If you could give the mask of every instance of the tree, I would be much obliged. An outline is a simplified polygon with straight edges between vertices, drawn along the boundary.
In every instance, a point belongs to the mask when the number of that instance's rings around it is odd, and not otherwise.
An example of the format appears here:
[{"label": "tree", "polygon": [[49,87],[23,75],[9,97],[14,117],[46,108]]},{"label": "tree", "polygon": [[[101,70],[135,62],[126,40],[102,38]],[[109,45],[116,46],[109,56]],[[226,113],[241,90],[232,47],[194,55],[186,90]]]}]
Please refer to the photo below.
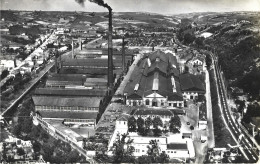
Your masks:
[{"label": "tree", "polygon": [[175,114],[173,118],[172,116],[170,122],[169,120],[170,125],[169,128],[172,133],[180,133],[181,123],[179,116]]},{"label": "tree", "polygon": [[137,122],[135,118],[135,117],[132,116],[132,118],[131,116],[128,120],[128,128],[129,132],[135,132],[136,130],[136,122]]},{"label": "tree", "polygon": [[195,40],[195,36],[189,33],[185,33],[187,34],[184,34],[184,44],[189,44],[193,42]]},{"label": "tree", "polygon": [[34,152],[39,152],[41,149],[41,145],[38,141],[34,141],[33,144],[33,148]]},{"label": "tree", "polygon": [[159,156],[160,149],[156,140],[151,140],[150,142],[149,140],[149,145],[147,146],[148,150],[147,153],[150,158],[151,156],[152,162],[155,162],[156,161],[156,157]]},{"label": "tree", "polygon": [[160,117],[155,117],[153,120],[153,126],[155,129],[159,129],[158,128],[163,126],[163,123]]},{"label": "tree", "polygon": [[152,158],[150,156],[144,155],[142,156],[141,156],[137,158],[137,162],[141,164],[148,163],[152,163]]},{"label": "tree", "polygon": [[151,117],[149,116],[145,121],[145,125],[146,129],[150,129],[150,127],[153,123]]},{"label": "tree", "polygon": [[120,136],[120,134],[117,134],[117,140],[115,140],[115,141],[112,148],[113,158],[113,162],[119,163],[122,162],[128,163],[130,162],[134,162],[134,159],[133,154],[134,150],[135,150],[133,146],[131,146],[131,145],[133,141],[132,139],[128,139],[126,142],[126,134]]},{"label": "tree", "polygon": [[144,131],[144,121],[140,116],[137,120],[137,124],[138,130],[136,130],[140,133],[143,133]]},{"label": "tree", "polygon": [[24,155],[25,153],[24,149],[20,148],[17,148],[17,154],[20,156]]},{"label": "tree", "polygon": [[156,163],[168,163],[169,161],[169,155],[166,154],[164,150],[156,159]]}]

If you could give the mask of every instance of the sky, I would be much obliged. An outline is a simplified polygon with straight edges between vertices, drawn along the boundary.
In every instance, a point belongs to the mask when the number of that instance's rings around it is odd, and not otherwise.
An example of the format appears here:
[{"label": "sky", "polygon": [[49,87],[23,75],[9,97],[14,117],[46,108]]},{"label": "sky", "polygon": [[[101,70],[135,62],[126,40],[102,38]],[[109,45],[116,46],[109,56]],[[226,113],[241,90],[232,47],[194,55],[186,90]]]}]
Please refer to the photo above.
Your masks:
[{"label": "sky", "polygon": [[[219,12],[242,11],[260,11],[260,0],[104,0],[104,2],[109,4],[112,8],[114,12],[147,12],[163,14],[177,14],[181,13],[204,12]],[[1,0],[1,10],[9,10],[7,9],[16,10],[27,10],[66,11],[74,11],[97,12],[106,12],[106,9],[94,3],[85,0],[84,6],[80,5],[74,0]]]}]

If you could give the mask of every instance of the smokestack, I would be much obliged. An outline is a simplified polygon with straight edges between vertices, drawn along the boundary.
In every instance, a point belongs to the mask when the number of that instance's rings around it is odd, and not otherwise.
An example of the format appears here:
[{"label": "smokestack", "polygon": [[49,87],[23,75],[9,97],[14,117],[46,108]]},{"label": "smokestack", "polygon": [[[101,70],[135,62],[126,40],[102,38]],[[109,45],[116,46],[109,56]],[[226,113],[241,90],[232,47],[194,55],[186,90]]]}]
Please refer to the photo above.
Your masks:
[{"label": "smokestack", "polygon": [[123,35],[122,42],[122,69],[124,73],[125,67],[125,48],[124,37]]},{"label": "smokestack", "polygon": [[82,41],[80,37],[79,39],[79,45],[81,51],[82,49]]},{"label": "smokestack", "polygon": [[82,86],[84,86],[84,84],[86,81],[86,75],[82,75]]},{"label": "smokestack", "polygon": [[112,37],[112,10],[111,8],[108,8],[109,12],[109,22],[108,37],[108,89],[111,90],[113,89],[113,52]]},{"label": "smokestack", "polygon": [[72,60],[74,57],[74,41],[72,39],[72,45],[71,43],[72,47]]},{"label": "smokestack", "polygon": [[55,59],[55,73],[59,72],[57,70],[57,64],[58,66],[57,61],[58,54],[56,50]]},{"label": "smokestack", "polygon": [[[110,94],[113,89],[113,63],[112,59],[113,55],[112,52],[113,54],[112,36],[112,9],[106,2],[105,4],[103,0],[89,0],[89,1],[97,4],[108,9],[109,11],[109,22],[108,39],[108,87]],[[82,6],[84,7],[84,4],[85,0],[74,0]]]},{"label": "smokestack", "polygon": [[16,68],[17,67],[16,58],[14,58],[14,67]]}]

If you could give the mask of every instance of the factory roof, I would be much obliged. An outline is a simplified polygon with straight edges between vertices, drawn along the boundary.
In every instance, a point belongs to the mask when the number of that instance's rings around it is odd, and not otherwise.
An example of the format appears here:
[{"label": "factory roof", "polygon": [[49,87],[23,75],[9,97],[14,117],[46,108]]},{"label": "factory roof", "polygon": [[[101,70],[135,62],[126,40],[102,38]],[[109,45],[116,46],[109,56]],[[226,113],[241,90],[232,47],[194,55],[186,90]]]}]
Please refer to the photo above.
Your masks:
[{"label": "factory roof", "polygon": [[[132,73],[130,79],[125,88],[124,93],[127,93],[128,97],[128,99],[142,99],[142,97],[146,97],[154,92],[156,88],[156,93],[160,94],[161,96],[168,97],[168,100],[172,101],[176,100],[177,101],[182,101],[183,99],[178,76],[179,76],[178,70],[175,68],[170,68],[169,70],[170,65],[169,62],[164,62],[168,58],[164,57],[160,57],[164,55],[167,56],[167,54],[163,53],[158,53],[160,58],[164,59],[162,60],[153,60],[153,58],[158,57],[157,53],[153,53],[152,61],[150,67],[149,66],[149,62],[150,58],[143,58],[137,65]],[[173,86],[172,82],[172,78],[174,78],[175,85]],[[171,74],[171,70],[176,73]],[[134,89],[138,84],[138,89]],[[175,86],[176,91],[172,91]]]},{"label": "factory roof", "polygon": [[65,97],[46,96],[33,96],[33,101],[36,106],[56,106],[73,107],[77,107],[75,106],[82,107],[94,107],[98,108],[100,103],[100,100],[103,98],[95,97],[69,97],[63,98]]},{"label": "factory roof", "polygon": [[50,111],[44,110],[46,111],[40,110],[42,111],[36,111],[42,116],[40,117],[47,118],[54,118],[71,119],[96,119],[98,112],[80,112],[76,111],[78,112],[62,111]]},{"label": "factory roof", "polygon": [[70,89],[52,88],[37,88],[34,94],[37,95],[42,95],[48,96],[46,95],[55,96],[69,96],[73,97],[78,96],[84,96],[88,97],[89,96],[102,97],[106,95],[107,90],[105,89]]},{"label": "factory roof", "polygon": [[168,144],[167,145],[167,149],[174,150],[188,150],[187,145],[186,143],[181,144],[179,143],[170,143]]},{"label": "factory roof", "polygon": [[205,90],[204,83],[200,80],[198,75],[195,75],[187,73],[185,74],[181,74],[179,78],[180,78],[181,88],[182,91],[192,91],[205,92]]}]

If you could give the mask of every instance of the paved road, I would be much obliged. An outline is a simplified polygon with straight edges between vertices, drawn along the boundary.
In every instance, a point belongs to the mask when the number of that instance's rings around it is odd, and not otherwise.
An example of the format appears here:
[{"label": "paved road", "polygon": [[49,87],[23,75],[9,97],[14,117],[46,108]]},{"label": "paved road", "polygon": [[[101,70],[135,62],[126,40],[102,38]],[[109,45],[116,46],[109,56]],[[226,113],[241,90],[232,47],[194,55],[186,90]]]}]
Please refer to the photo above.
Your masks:
[{"label": "paved road", "polygon": [[212,107],[211,98],[210,86],[209,75],[209,74],[207,70],[205,71],[206,77],[206,81],[205,79],[206,85],[206,93],[205,97],[206,95],[207,111],[207,118],[208,130],[207,128],[208,134],[208,148],[214,148],[215,146],[215,141],[213,125]]},{"label": "paved road", "polygon": [[[233,118],[231,115],[230,109],[228,108],[227,101],[227,97],[225,89],[223,80],[221,75],[220,70],[218,67],[218,61],[217,61],[215,56],[212,55],[213,63],[214,66],[217,79],[217,83],[221,106],[222,113],[226,123],[227,123],[228,127],[230,130],[231,134],[236,141],[237,143],[241,145],[240,150],[244,156],[248,161],[248,162],[255,163],[259,160],[259,153],[256,152],[253,148],[253,143],[249,137],[247,135],[245,131],[240,129],[238,121],[233,119]],[[243,136],[241,140],[239,143],[238,139],[241,134],[243,134],[244,138]],[[236,145],[231,145],[234,146]]]}]

